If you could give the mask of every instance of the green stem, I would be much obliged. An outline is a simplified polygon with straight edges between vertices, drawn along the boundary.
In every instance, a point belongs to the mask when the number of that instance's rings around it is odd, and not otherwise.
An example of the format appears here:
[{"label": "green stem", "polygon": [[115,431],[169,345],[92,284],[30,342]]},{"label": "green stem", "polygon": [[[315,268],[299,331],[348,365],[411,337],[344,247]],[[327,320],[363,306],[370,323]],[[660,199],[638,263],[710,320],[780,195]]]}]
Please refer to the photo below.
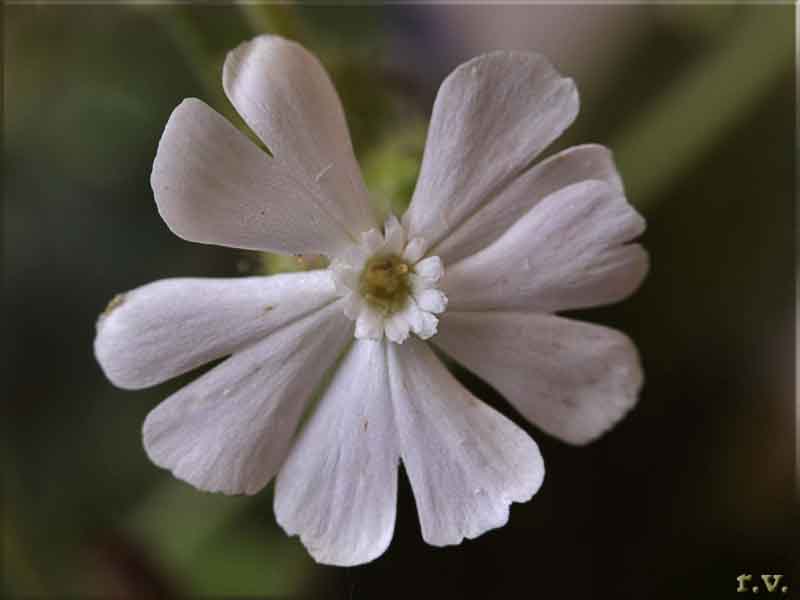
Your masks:
[{"label": "green stem", "polygon": [[288,4],[264,4],[247,2],[238,4],[240,10],[253,35],[258,35],[266,33],[279,35],[302,42],[307,35],[303,30],[302,24],[295,14],[295,7]]},{"label": "green stem", "polygon": [[168,481],[150,493],[126,520],[126,528],[133,537],[153,550],[164,563],[179,570],[186,569],[200,548],[220,530],[227,526],[253,502],[252,497],[230,497],[200,492],[181,482]]},{"label": "green stem", "polygon": [[0,458],[4,468],[2,482],[5,492],[2,504],[2,530],[0,536],[1,552],[0,557],[2,568],[1,572],[3,581],[0,585],[0,595],[4,592],[14,595],[25,596],[32,595],[43,597],[48,595],[51,582],[47,582],[31,559],[33,555],[29,546],[30,540],[26,542],[22,535],[26,529],[26,521],[20,509],[25,504],[16,470],[13,465],[18,463],[10,458],[10,453],[3,448]]},{"label": "green stem", "polygon": [[227,110],[229,104],[223,93],[221,85],[221,70],[216,68],[220,66],[217,58],[204,41],[199,31],[192,25],[187,16],[175,10],[162,10],[152,11],[152,15],[171,39],[196,79],[203,87],[210,104],[219,110]]},{"label": "green stem", "polygon": [[772,91],[777,81],[788,72],[793,60],[792,6],[764,6],[752,9],[751,15],[737,30],[733,31],[719,49],[696,64],[676,83],[631,123],[611,145],[624,178],[629,198],[641,209],[650,209],[663,191],[706,155],[737,123],[750,114],[759,101]]}]

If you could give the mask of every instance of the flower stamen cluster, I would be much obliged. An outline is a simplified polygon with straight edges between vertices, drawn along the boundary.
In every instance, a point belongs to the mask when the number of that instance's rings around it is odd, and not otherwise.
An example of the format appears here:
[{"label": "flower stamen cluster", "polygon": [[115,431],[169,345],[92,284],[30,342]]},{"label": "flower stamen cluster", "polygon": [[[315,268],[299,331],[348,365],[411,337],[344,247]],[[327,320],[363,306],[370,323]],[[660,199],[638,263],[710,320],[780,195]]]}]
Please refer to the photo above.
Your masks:
[{"label": "flower stamen cluster", "polygon": [[396,217],[391,216],[387,219],[383,234],[373,228],[362,235],[361,242],[331,264],[330,268],[339,295],[344,298],[344,313],[356,323],[355,338],[381,339],[385,336],[390,342],[403,343],[412,332],[422,339],[428,339],[437,333],[438,315],[444,312],[448,300],[438,286],[444,272],[442,262],[438,256],[423,256],[424,240],[416,238],[407,241],[406,232]]},{"label": "flower stamen cluster", "polygon": [[383,315],[387,316],[404,308],[407,302],[410,289],[409,276],[410,268],[402,258],[395,255],[374,256],[367,261],[359,280],[359,290],[366,301]]}]

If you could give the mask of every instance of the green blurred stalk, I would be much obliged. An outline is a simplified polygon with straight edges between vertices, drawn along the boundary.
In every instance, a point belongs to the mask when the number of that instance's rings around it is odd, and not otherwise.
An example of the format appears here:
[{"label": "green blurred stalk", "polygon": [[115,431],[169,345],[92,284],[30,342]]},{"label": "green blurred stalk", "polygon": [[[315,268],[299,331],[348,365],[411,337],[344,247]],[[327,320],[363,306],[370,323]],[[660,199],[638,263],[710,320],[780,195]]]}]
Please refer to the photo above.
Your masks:
[{"label": "green blurred stalk", "polygon": [[302,43],[307,34],[304,29],[301,21],[295,14],[295,7],[290,4],[266,4],[245,2],[237,5],[253,34],[258,35],[265,33],[280,35]]},{"label": "green blurred stalk", "polygon": [[[612,144],[631,201],[646,211],[669,186],[714,148],[735,125],[751,113],[759,101],[769,94],[782,76],[787,75],[793,62],[793,6],[760,6],[751,8],[747,19],[731,33],[718,49],[694,65],[686,74],[629,124]],[[736,143],[748,143],[746,138]]]},{"label": "green blurred stalk", "polygon": [[200,31],[194,26],[189,17],[188,13],[182,12],[182,6],[169,9],[160,7],[150,12],[153,17],[170,37],[197,81],[201,83],[208,98],[209,103],[229,118],[235,115],[223,92],[221,81],[221,62],[214,52],[205,41]]},{"label": "green blurred stalk", "polygon": [[125,528],[132,537],[150,548],[163,563],[180,570],[190,564],[196,554],[216,533],[232,523],[235,518],[253,501],[249,496],[229,497],[218,494],[203,493],[179,481],[169,481],[156,489],[140,503],[135,511],[126,518]]},{"label": "green blurred stalk", "polygon": [[44,597],[49,593],[44,582],[40,579],[39,575],[31,564],[23,547],[21,538],[18,533],[16,525],[15,513],[11,504],[10,496],[3,502],[2,545],[2,589],[12,597],[16,597],[33,595]]},{"label": "green blurred stalk", "polygon": [[42,573],[32,559],[34,555],[29,546],[31,542],[24,534],[29,530],[23,511],[25,505],[25,500],[15,465],[19,464],[17,460],[12,459],[12,453],[3,447],[0,453],[0,463],[3,467],[2,480],[3,491],[2,506],[0,513],[0,542],[2,546],[0,557],[0,595],[6,594],[10,597],[21,597],[26,596],[46,597],[50,592],[51,582],[46,579],[47,573]]}]

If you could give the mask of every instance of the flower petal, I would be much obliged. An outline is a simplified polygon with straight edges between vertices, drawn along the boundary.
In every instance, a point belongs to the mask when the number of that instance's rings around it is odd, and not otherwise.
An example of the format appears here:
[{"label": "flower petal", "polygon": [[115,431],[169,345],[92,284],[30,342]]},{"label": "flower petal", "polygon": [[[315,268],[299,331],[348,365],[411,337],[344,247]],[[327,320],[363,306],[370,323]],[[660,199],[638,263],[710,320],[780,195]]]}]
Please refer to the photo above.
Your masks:
[{"label": "flower petal", "polygon": [[414,274],[421,280],[420,283],[425,287],[429,287],[435,285],[441,278],[444,272],[443,265],[441,258],[437,256],[430,256],[418,262],[414,266]]},{"label": "flower petal", "polygon": [[277,472],[288,453],[291,440],[308,400],[328,369],[333,365],[352,334],[352,324],[341,316],[341,307],[333,304],[284,328],[233,356],[165,400],[148,415],[143,428],[145,450],[153,462],[172,471],[175,476],[202,490],[235,494],[252,494],[261,490]]},{"label": "flower petal", "polygon": [[425,252],[426,242],[420,238],[413,238],[408,241],[401,257],[406,261],[412,264],[417,263],[423,257]]},{"label": "flower petal", "polygon": [[385,247],[385,243],[384,236],[376,229],[371,229],[361,233],[361,246],[368,258]]},{"label": "flower petal", "polygon": [[332,301],[335,297],[335,287],[327,270],[302,273],[290,273],[271,276],[228,279],[197,279],[185,278],[160,280],[138,288],[117,297],[98,321],[94,348],[97,359],[108,378],[119,388],[134,389],[155,385],[218,358],[225,356]]},{"label": "flower petal", "polygon": [[447,305],[447,298],[442,292],[436,289],[425,289],[415,295],[415,299],[420,309],[429,312],[438,314],[443,312]]},{"label": "flower petal", "polygon": [[355,335],[356,339],[370,339],[379,340],[383,337],[384,331],[384,316],[365,302],[362,302],[360,312],[356,320]]},{"label": "flower petal", "polygon": [[357,320],[360,314],[365,307],[365,303],[361,296],[356,292],[348,291],[342,298],[343,311],[346,317],[354,321]]},{"label": "flower petal", "polygon": [[398,312],[385,319],[385,333],[386,337],[389,341],[402,344],[408,337],[411,328],[411,324],[403,312]]},{"label": "flower petal", "polygon": [[299,534],[303,543],[318,562],[342,566],[356,565],[370,561],[384,552],[392,538],[395,520],[399,455],[393,419],[385,353],[388,343],[360,340],[355,342],[339,368],[311,418],[300,434],[276,481],[274,505],[278,521],[288,534]]},{"label": "flower petal", "polygon": [[408,322],[411,330],[422,339],[427,339],[435,335],[437,331],[438,322],[438,318],[429,312],[421,310],[414,299],[410,298],[405,307],[399,314]]},{"label": "flower petal", "polygon": [[297,43],[276,36],[262,35],[242,44],[228,54],[223,69],[223,85],[228,98],[248,125],[270,149],[273,155],[318,184],[325,207],[355,237],[377,224],[353,151],[344,114],[337,94],[324,68],[314,56]]},{"label": "flower petal", "polygon": [[569,148],[548,158],[522,174],[490,201],[474,213],[448,234],[431,252],[438,255],[448,264],[452,264],[486,247],[498,238],[512,225],[542,199],[552,193],[577,182],[588,180],[598,180],[605,181],[619,191],[623,191],[622,183],[609,150],[601,145],[588,144]]},{"label": "flower petal", "polygon": [[425,343],[411,337],[404,345],[388,344],[390,382],[402,459],[413,489],[425,541],[438,546],[459,543],[464,537],[471,538],[507,523],[510,502],[524,502],[530,499],[540,487],[545,472],[538,447],[524,431],[493,409],[475,398],[457,382]]},{"label": "flower petal", "polygon": [[642,218],[615,187],[599,181],[585,181],[559,190],[541,201],[489,247],[447,268],[441,286],[449,301],[449,310],[461,311],[505,309],[549,312],[607,304],[622,300],[638,288],[648,269],[647,253],[637,244],[623,245],[640,234],[646,226]]},{"label": "flower petal", "polygon": [[405,236],[405,232],[402,226],[396,216],[390,215],[386,220],[384,227],[385,247],[386,252],[396,255],[401,255],[405,246],[406,241]]},{"label": "flower petal", "polygon": [[550,315],[497,312],[463,313],[448,311],[441,319],[440,330],[434,341],[441,349],[492,385],[526,418],[550,434],[573,444],[585,444],[595,439],[619,421],[636,403],[643,376],[636,348],[626,336],[615,330]]},{"label": "flower petal", "polygon": [[443,82],[435,101],[419,179],[404,221],[409,238],[417,236],[424,238],[427,249],[435,245],[472,214],[498,194],[526,168],[536,156],[568,127],[578,112],[578,95],[572,80],[561,76],[544,57],[531,53],[499,51],[478,57],[460,66]]},{"label": "flower petal", "polygon": [[337,294],[344,296],[351,293],[358,288],[359,272],[354,269],[348,264],[336,258],[331,264],[329,268],[336,288]]},{"label": "flower petal", "polygon": [[159,212],[171,230],[180,237],[190,241],[238,248],[289,253],[306,253],[337,254],[354,242],[343,225],[327,204],[317,183],[285,163],[271,158],[257,147],[223,117],[199,100],[187,98],[173,111],[160,141],[151,176],[151,182]]}]

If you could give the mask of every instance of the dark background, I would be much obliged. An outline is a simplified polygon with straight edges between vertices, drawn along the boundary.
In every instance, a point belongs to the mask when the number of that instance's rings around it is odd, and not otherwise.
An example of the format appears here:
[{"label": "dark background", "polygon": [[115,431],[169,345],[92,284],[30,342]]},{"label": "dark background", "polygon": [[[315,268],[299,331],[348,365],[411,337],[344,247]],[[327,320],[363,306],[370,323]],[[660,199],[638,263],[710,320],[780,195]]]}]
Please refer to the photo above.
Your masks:
[{"label": "dark background", "polygon": [[[205,597],[218,596],[346,598],[737,598],[737,574],[784,574],[790,593],[771,596],[800,598],[794,538],[799,530],[795,500],[795,124],[794,11],[793,6],[385,6],[381,7],[263,6],[235,7],[5,5],[4,16],[3,222],[3,481],[3,591],[12,597]],[[430,108],[438,83],[456,64],[494,47],[540,50],[579,84],[582,113],[557,148],[592,140],[614,149],[630,200],[646,215],[649,227],[642,240],[652,256],[652,271],[639,293],[617,306],[579,313],[579,317],[621,328],[637,342],[647,379],[639,405],[618,427],[590,447],[572,448],[531,427],[486,385],[461,370],[456,372],[476,393],[523,425],[538,442],[547,466],[546,482],[530,503],[513,505],[509,525],[456,547],[434,548],[423,544],[408,481],[402,473],[396,529],[390,550],[374,562],[351,570],[319,566],[274,523],[271,486],[252,499],[200,494],[149,463],[141,446],[141,424],[147,412],[189,377],[137,393],[116,390],[104,379],[91,353],[95,319],[112,295],[159,278],[175,276],[234,276],[276,266],[274,259],[184,242],[171,234],[158,216],[148,183],[152,160],[167,117],[183,97],[200,97],[230,117],[233,111],[222,94],[220,70],[226,51],[262,31],[293,37],[321,56],[342,95],[356,149],[377,200],[402,210],[412,190]]]}]

